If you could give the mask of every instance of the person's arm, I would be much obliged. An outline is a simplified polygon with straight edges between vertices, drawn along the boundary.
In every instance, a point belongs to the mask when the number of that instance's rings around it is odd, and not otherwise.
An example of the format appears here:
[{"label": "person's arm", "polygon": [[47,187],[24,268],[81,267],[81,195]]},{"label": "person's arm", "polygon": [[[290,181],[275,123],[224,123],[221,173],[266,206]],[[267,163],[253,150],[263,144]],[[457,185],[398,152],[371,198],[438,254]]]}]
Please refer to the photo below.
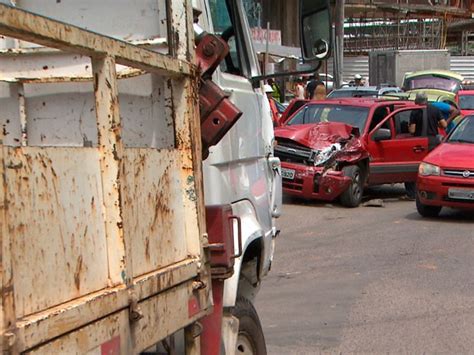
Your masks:
[{"label": "person's arm", "polygon": [[416,111],[412,111],[410,115],[409,127],[408,128],[410,134],[414,135],[416,131]]},{"label": "person's arm", "polygon": [[444,117],[441,111],[442,110],[437,110],[439,111],[438,118],[438,126],[441,128],[446,129],[447,125],[446,119]]},{"label": "person's arm", "polygon": [[453,119],[460,115],[460,110],[459,110],[455,107],[450,105],[449,116],[446,122],[448,126],[452,121],[453,121]]}]

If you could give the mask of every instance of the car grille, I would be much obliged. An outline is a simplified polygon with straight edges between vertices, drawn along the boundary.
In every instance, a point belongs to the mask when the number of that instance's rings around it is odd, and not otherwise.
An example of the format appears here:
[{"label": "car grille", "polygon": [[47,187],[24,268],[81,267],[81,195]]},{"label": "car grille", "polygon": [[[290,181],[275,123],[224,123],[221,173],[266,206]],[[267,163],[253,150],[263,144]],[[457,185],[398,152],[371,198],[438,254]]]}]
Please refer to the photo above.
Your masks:
[{"label": "car grille", "polygon": [[469,178],[474,179],[474,170],[469,170],[463,169],[465,170],[451,169],[444,169],[443,172],[445,176],[455,177],[464,178]]},{"label": "car grille", "polygon": [[313,165],[314,159],[316,152],[307,147],[298,144],[290,140],[284,140],[278,139],[278,145],[274,149],[274,153],[282,162],[286,162],[297,163],[307,165]]}]

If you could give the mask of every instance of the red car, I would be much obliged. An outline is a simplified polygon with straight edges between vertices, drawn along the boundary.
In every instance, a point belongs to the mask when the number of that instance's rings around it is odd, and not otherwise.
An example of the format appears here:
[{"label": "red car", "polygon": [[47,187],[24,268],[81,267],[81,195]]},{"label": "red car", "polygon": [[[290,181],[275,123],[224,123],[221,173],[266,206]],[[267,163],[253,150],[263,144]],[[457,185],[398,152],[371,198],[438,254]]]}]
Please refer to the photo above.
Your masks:
[{"label": "red car", "polygon": [[461,111],[462,116],[465,116],[474,114],[474,90],[459,90],[456,96],[456,100],[458,104]]},{"label": "red car", "polygon": [[355,207],[360,203],[364,186],[391,183],[403,182],[414,188],[419,164],[428,152],[428,139],[425,134],[415,137],[408,132],[410,115],[415,110],[425,110],[409,101],[391,101],[368,98],[352,99],[310,101],[293,115],[283,126],[275,129],[276,145],[274,154],[280,158],[282,166],[283,189],[286,194],[309,199],[334,200],[339,197],[342,204],[349,207]]},{"label": "red car", "polygon": [[417,183],[417,193],[416,204],[418,212],[425,217],[433,217],[437,216],[443,207],[449,207],[467,209],[474,209],[474,114],[464,118],[442,144],[425,157],[419,168]]}]

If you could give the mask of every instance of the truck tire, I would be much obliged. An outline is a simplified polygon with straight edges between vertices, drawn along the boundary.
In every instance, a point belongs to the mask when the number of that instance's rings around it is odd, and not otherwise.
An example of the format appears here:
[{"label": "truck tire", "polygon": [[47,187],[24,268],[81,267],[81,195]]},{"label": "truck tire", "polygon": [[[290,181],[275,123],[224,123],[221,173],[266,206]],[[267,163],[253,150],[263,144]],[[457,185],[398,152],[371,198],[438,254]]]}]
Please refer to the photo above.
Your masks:
[{"label": "truck tire", "polygon": [[419,214],[424,217],[437,217],[439,214],[442,208],[441,206],[431,206],[423,204],[419,199],[418,194],[416,197],[416,207]]},{"label": "truck tire", "polygon": [[232,314],[239,319],[239,326],[236,350],[236,354],[241,354],[263,355],[267,355],[265,340],[260,321],[254,307],[250,301],[242,297],[238,297],[236,304],[232,311]]},{"label": "truck tire", "polygon": [[348,189],[343,192],[340,197],[340,201],[343,206],[352,208],[357,207],[360,203],[362,199],[363,187],[363,179],[362,175],[361,170],[358,166],[353,165],[347,166],[342,169],[344,176],[350,177],[352,181]]}]

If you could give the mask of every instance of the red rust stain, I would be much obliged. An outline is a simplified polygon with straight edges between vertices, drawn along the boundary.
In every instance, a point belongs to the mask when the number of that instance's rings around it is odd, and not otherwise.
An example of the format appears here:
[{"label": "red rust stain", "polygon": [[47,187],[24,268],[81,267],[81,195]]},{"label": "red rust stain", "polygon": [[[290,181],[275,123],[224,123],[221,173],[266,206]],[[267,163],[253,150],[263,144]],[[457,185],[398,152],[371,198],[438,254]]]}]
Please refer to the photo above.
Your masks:
[{"label": "red rust stain", "polygon": [[80,286],[80,276],[82,269],[83,263],[82,256],[83,255],[79,256],[77,261],[76,268],[74,275],[74,280],[76,288],[79,290]]},{"label": "red rust stain", "polygon": [[155,230],[157,226],[161,226],[164,230],[168,230],[170,225],[172,222],[172,218],[173,212],[170,207],[169,192],[166,187],[170,186],[170,178],[168,169],[166,169],[164,173],[158,180],[157,185],[159,188],[155,196],[155,201],[151,202],[155,205],[155,211],[154,216],[151,227],[152,230]]}]

